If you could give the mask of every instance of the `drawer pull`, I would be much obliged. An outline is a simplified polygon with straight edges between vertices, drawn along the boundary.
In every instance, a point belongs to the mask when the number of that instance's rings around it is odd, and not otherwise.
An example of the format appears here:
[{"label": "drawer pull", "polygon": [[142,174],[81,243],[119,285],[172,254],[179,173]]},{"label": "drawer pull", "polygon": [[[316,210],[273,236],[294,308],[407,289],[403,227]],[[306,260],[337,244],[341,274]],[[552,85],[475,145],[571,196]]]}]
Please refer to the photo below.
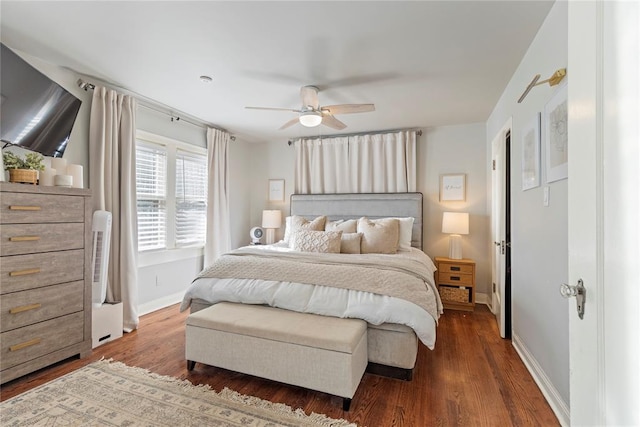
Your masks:
[{"label": "drawer pull", "polygon": [[458,276],[450,276],[450,279],[453,281],[460,281],[460,277]]},{"label": "drawer pull", "polygon": [[18,351],[27,347],[28,347],[39,344],[42,340],[39,338],[34,338],[34,339],[18,344],[9,347],[9,350],[13,352]]},{"label": "drawer pull", "polygon": [[462,269],[458,266],[451,266],[450,269],[452,271],[459,271]]},{"label": "drawer pull", "polygon": [[28,206],[14,205],[10,205],[9,208],[10,210],[25,211],[40,211],[42,207],[38,206]]},{"label": "drawer pull", "polygon": [[14,236],[16,237],[11,237],[10,236],[9,241],[14,242],[21,242],[32,241],[36,241],[40,240],[40,236]]},{"label": "drawer pull", "polygon": [[33,303],[35,304],[31,304],[17,307],[10,309],[10,314],[15,314],[31,310],[40,308],[42,305],[41,303]]},{"label": "drawer pull", "polygon": [[33,269],[29,269],[14,271],[10,272],[9,274],[11,277],[27,275],[33,274],[40,273],[40,268],[31,268]]}]

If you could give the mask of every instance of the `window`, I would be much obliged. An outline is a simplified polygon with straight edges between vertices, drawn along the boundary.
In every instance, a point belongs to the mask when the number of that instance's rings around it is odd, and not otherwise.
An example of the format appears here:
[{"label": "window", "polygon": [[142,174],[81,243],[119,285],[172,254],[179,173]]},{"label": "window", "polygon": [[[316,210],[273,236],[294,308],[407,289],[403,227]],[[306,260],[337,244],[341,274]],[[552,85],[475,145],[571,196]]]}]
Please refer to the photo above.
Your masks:
[{"label": "window", "polygon": [[138,252],[162,249],[171,249],[200,246],[204,246],[206,230],[207,162],[206,151],[200,147],[192,146],[138,130],[136,145],[136,181],[138,220]]}]

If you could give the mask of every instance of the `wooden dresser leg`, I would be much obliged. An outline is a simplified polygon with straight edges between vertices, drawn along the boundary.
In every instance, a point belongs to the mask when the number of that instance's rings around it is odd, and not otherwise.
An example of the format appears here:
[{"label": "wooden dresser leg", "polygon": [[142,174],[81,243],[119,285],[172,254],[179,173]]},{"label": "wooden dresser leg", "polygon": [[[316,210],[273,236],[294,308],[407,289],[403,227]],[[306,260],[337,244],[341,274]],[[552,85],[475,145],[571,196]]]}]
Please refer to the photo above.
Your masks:
[{"label": "wooden dresser leg", "polygon": [[343,411],[347,412],[350,410],[350,406],[352,401],[352,399],[348,398],[343,398]]},{"label": "wooden dresser leg", "polygon": [[192,371],[194,369],[196,361],[187,360],[187,369],[188,371]]}]

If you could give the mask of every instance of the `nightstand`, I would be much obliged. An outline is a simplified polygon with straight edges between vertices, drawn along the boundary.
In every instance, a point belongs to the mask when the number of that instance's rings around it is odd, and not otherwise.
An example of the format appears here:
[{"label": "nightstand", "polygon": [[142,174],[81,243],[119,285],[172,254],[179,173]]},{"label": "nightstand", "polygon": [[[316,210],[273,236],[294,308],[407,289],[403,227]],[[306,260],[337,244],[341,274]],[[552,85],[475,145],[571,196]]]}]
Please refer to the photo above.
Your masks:
[{"label": "nightstand", "polygon": [[469,311],[473,311],[475,306],[475,261],[468,259],[455,260],[444,257],[436,257],[435,262],[437,269],[435,276],[436,284],[438,288],[444,308]]}]

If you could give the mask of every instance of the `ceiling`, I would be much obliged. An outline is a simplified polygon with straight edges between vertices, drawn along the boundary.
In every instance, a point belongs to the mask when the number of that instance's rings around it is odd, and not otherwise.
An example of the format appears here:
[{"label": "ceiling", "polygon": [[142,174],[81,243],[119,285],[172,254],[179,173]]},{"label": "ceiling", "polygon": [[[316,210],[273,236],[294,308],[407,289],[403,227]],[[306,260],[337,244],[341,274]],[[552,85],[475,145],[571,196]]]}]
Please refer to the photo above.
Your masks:
[{"label": "ceiling", "polygon": [[[375,1],[223,2],[142,1],[138,2],[1,1],[0,6],[2,42],[12,48],[105,81],[222,128],[251,143],[292,137],[485,122],[554,2],[548,1],[441,1],[379,2]],[[323,125],[308,129],[299,124],[282,131],[277,128],[295,116],[295,112],[247,110],[245,106],[300,108],[299,90],[302,85],[318,85],[320,104],[375,103],[376,112],[336,116],[348,126],[340,133]],[[200,75],[212,76],[213,82],[207,84],[200,81]]]}]

